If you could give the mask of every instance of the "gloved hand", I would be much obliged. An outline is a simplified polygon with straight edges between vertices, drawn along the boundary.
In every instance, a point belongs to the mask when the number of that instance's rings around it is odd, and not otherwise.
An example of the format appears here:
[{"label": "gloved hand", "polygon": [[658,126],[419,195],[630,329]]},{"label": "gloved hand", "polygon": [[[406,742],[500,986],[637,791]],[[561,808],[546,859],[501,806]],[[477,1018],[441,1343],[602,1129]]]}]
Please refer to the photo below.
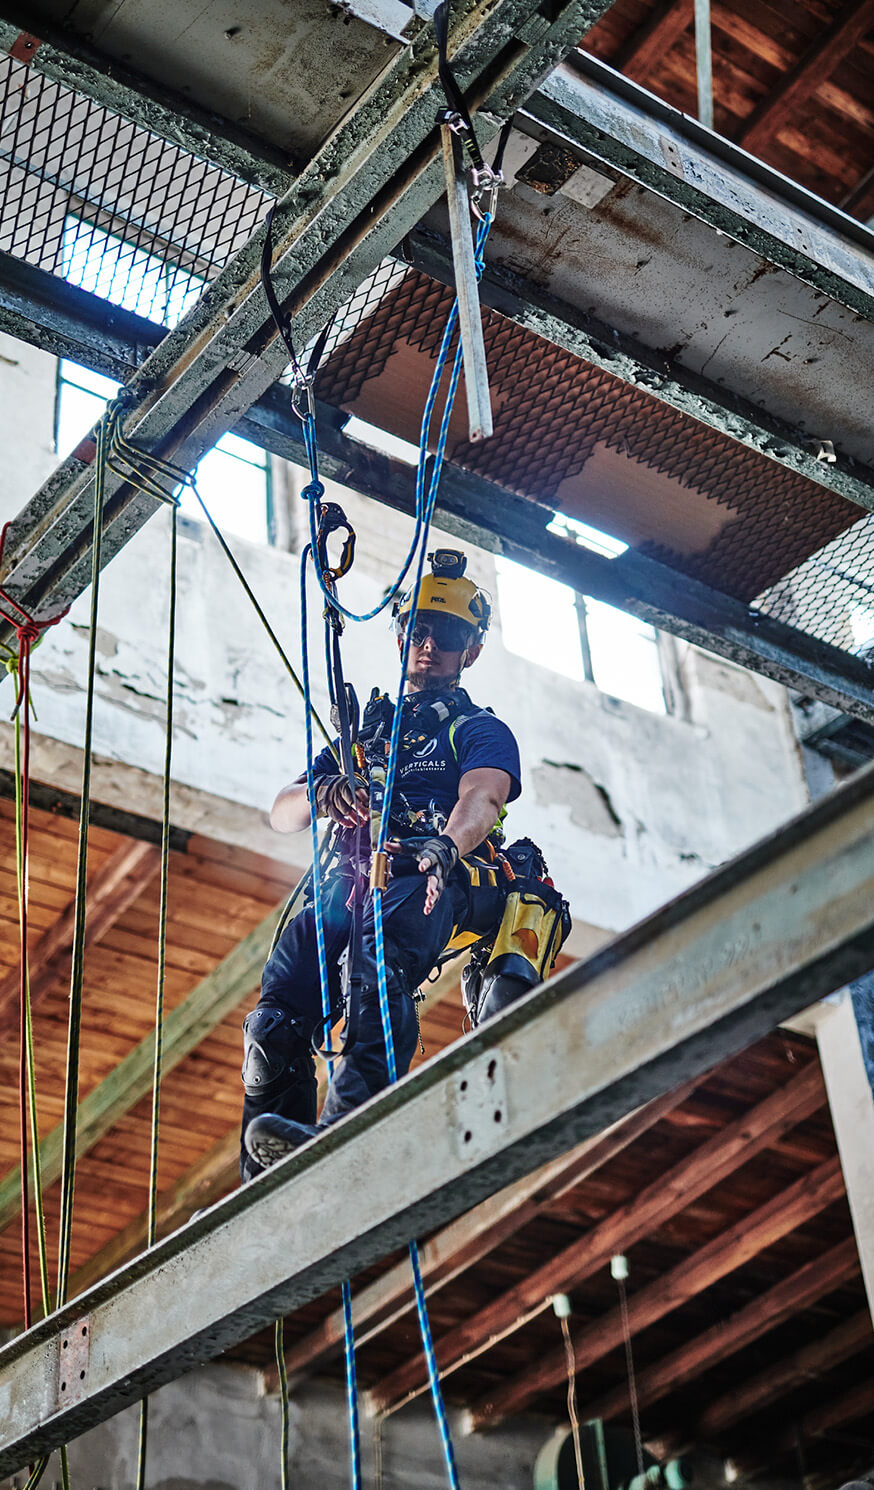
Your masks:
[{"label": "gloved hand", "polygon": [[428,882],[424,907],[424,914],[430,914],[444,890],[450,875],[458,860],[458,849],[453,840],[444,833],[414,845],[413,850],[417,859],[419,871],[428,875]]},{"label": "gloved hand", "polygon": [[367,822],[369,817],[369,795],[366,783],[359,777],[355,778],[357,790],[353,798],[347,777],[341,774],[320,777],[315,786],[317,816],[328,817],[340,826],[353,829]]}]

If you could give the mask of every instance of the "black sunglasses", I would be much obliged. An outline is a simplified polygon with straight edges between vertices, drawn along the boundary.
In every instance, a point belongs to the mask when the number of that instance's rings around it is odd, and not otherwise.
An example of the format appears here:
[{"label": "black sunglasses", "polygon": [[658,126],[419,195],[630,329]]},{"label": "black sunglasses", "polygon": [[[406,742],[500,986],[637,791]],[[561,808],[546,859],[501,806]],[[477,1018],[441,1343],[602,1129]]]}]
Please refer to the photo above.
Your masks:
[{"label": "black sunglasses", "polygon": [[430,637],[439,651],[462,652],[473,642],[474,629],[458,617],[438,615],[434,616],[429,613],[427,620],[421,616],[417,617],[411,636],[413,645],[422,646]]}]

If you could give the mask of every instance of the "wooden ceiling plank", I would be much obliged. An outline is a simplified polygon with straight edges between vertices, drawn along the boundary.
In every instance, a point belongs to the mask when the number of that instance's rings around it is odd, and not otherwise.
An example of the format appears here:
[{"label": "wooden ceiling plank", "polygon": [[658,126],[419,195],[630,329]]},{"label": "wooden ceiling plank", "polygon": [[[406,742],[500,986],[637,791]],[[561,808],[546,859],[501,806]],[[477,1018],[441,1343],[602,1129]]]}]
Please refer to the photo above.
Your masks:
[{"label": "wooden ceiling plank", "polygon": [[[519,1329],[544,1310],[555,1293],[565,1293],[606,1265],[614,1254],[623,1252],[673,1217],[823,1105],[825,1093],[818,1062],[811,1062],[793,1079],[715,1135],[604,1220],[502,1294],[436,1341],[437,1362],[445,1376]],[[373,1388],[372,1399],[378,1409],[394,1407],[423,1391],[428,1386],[423,1364],[417,1354],[404,1362]]]},{"label": "wooden ceiling plank", "polygon": [[874,24],[874,0],[850,0],[821,37],[816,39],[802,56],[794,69],[780,81],[776,89],[754,112],[737,136],[738,143],[753,153],[761,152],[789,119],[831,74]]},{"label": "wooden ceiling plank", "polygon": [[711,1401],[699,1419],[693,1437],[696,1442],[718,1441],[725,1429],[759,1411],[801,1386],[824,1376],[834,1367],[874,1343],[874,1334],[870,1313],[864,1308],[840,1323],[823,1337],[812,1341],[783,1359],[772,1364],[760,1374],[739,1383],[731,1391]]},{"label": "wooden ceiling plank", "polygon": [[650,18],[629,40],[621,49],[611,64],[639,82],[644,82],[663,59],[665,54],[691,23],[694,12],[694,0],[659,0]]},{"label": "wooden ceiling plank", "polygon": [[[659,1360],[639,1370],[636,1375],[639,1405],[643,1408],[700,1376],[717,1363],[746,1348],[771,1330],[814,1305],[829,1294],[859,1276],[859,1262],[855,1239],[851,1235],[822,1255],[807,1263],[727,1318],[714,1325]],[[628,1390],[624,1383],[594,1401],[587,1410],[590,1416],[609,1420],[628,1411]],[[688,1434],[665,1440],[669,1452],[678,1451],[688,1440]]]},{"label": "wooden ceiling plank", "polygon": [[[552,1203],[629,1146],[682,1103],[700,1083],[691,1082],[637,1110],[605,1132],[579,1145],[575,1150],[492,1197],[439,1232],[420,1248],[420,1262],[427,1294],[433,1294],[509,1239]],[[409,1263],[405,1260],[353,1296],[353,1317],[357,1346],[361,1347],[414,1308]],[[344,1337],[343,1309],[337,1309],[285,1352],[288,1375],[308,1373],[341,1348]]]},{"label": "wooden ceiling plank", "polygon": [[[85,933],[85,947],[98,942],[138,897],[156,873],[160,864],[160,851],[157,846],[139,841],[122,844],[92,877],[87,887]],[[75,927],[75,902],[71,901],[41,937],[29,955],[30,1002],[34,1006],[43,998],[54,982],[68,971]],[[18,1018],[19,971],[15,969],[0,982],[0,1032],[11,1030]]]},{"label": "wooden ceiling plank", "polygon": [[[761,1253],[843,1196],[844,1191],[839,1159],[835,1156],[804,1176],[665,1274],[631,1295],[628,1301],[628,1328],[634,1332],[643,1331]],[[559,1385],[566,1378],[567,1360],[563,1346],[541,1356],[534,1366],[496,1385],[468,1410],[468,1427],[473,1431],[496,1425],[508,1416],[525,1410],[535,1398]],[[580,1330],[573,1342],[575,1371],[579,1373],[623,1343],[625,1323],[619,1307]]]},{"label": "wooden ceiling plank", "polygon": [[[188,1220],[194,1211],[208,1207],[223,1196],[239,1182],[239,1129],[235,1127],[221,1138],[209,1151],[158,1197],[157,1210],[158,1237],[165,1236]],[[148,1210],[136,1217],[73,1275],[70,1286],[70,1296],[75,1297],[142,1250],[148,1236]]]},{"label": "wooden ceiling plank", "polygon": [[787,1426],[778,1428],[752,1448],[742,1447],[732,1452],[732,1460],[745,1475],[755,1475],[763,1469],[770,1468],[779,1454],[797,1454],[798,1441],[809,1444],[810,1440],[829,1434],[834,1428],[869,1416],[874,1410],[874,1380],[867,1376],[847,1392],[814,1408]]},{"label": "wooden ceiling plank", "polygon": [[[276,908],[197,985],[187,998],[167,1015],[164,1026],[163,1063],[165,1073],[169,1072],[259,984],[262,969],[268,955],[280,908]],[[80,1156],[92,1148],[122,1117],[129,1113],[151,1088],[154,1042],[151,1033],[137,1045],[79,1105],[77,1127],[77,1151]],[[56,1126],[39,1145],[44,1187],[51,1185],[60,1176],[63,1144],[62,1125]],[[0,1229],[8,1225],[19,1212],[20,1171],[17,1165],[0,1183]]]}]

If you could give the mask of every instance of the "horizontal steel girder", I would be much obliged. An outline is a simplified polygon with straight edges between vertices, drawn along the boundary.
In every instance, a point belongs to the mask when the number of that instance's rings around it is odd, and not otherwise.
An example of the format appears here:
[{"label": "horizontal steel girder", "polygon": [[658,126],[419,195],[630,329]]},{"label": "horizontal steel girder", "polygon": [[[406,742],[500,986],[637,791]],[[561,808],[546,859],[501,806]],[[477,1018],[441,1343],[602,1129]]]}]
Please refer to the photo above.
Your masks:
[{"label": "horizontal steel girder", "polygon": [[[590,596],[622,608],[662,628],[874,724],[874,677],[865,662],[769,617],[654,560],[631,554],[612,560],[546,531],[554,512],[447,463],[438,493],[437,523],[467,541],[521,562]],[[0,254],[0,329],[121,381],[130,376],[164,335],[162,328],[8,256]],[[409,515],[414,514],[414,479],[408,466],[389,459],[343,434],[344,412],[320,403],[317,407],[321,466],[325,475]],[[307,462],[299,425],[286,392],[271,388],[236,425],[236,433],[279,456],[300,464]]]},{"label": "horizontal steel girder", "polygon": [[[278,297],[291,314],[293,334],[302,347],[441,194],[442,176],[436,113],[444,102],[430,27],[426,27],[385,69],[275,207],[273,275]],[[189,469],[280,375],[289,358],[270,316],[258,275],[264,230],[261,226],[214,280],[178,327],[168,334],[132,381],[133,404],[124,432],[136,444]],[[530,0],[471,0],[456,23],[449,43],[456,75],[474,109],[488,108],[480,133],[487,139],[606,8],[608,0],[566,0],[552,11],[552,20],[531,11]],[[7,537],[5,585],[31,610],[53,610],[72,599],[87,583],[87,542],[94,473],[68,464],[60,468],[13,524]],[[154,509],[154,503],[108,473],[104,549],[107,563]]]},{"label": "horizontal steel girder", "polygon": [[332,1128],[329,1132],[0,1350],[0,1476],[4,1476],[358,1272],[426,1230],[431,1230],[635,1108],[734,1054],[821,996],[868,970],[874,962],[874,766],[585,961],[576,964]]}]

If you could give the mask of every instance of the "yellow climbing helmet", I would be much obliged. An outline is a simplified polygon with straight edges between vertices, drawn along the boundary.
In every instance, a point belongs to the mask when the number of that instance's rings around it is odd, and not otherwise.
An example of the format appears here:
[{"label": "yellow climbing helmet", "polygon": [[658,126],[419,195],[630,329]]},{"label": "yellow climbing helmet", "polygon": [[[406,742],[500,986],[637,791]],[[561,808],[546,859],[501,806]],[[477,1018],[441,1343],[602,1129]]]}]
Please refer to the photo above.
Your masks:
[{"label": "yellow climbing helmet", "polygon": [[[462,552],[449,549],[439,549],[427,555],[432,573],[423,577],[418,592],[418,613],[429,611],[454,617],[470,626],[474,632],[476,641],[483,641],[490,623],[491,607],[484,593],[470,580],[464,577],[467,559]],[[403,626],[413,607],[413,591],[409,590],[395,605],[393,612],[396,622]]]}]

